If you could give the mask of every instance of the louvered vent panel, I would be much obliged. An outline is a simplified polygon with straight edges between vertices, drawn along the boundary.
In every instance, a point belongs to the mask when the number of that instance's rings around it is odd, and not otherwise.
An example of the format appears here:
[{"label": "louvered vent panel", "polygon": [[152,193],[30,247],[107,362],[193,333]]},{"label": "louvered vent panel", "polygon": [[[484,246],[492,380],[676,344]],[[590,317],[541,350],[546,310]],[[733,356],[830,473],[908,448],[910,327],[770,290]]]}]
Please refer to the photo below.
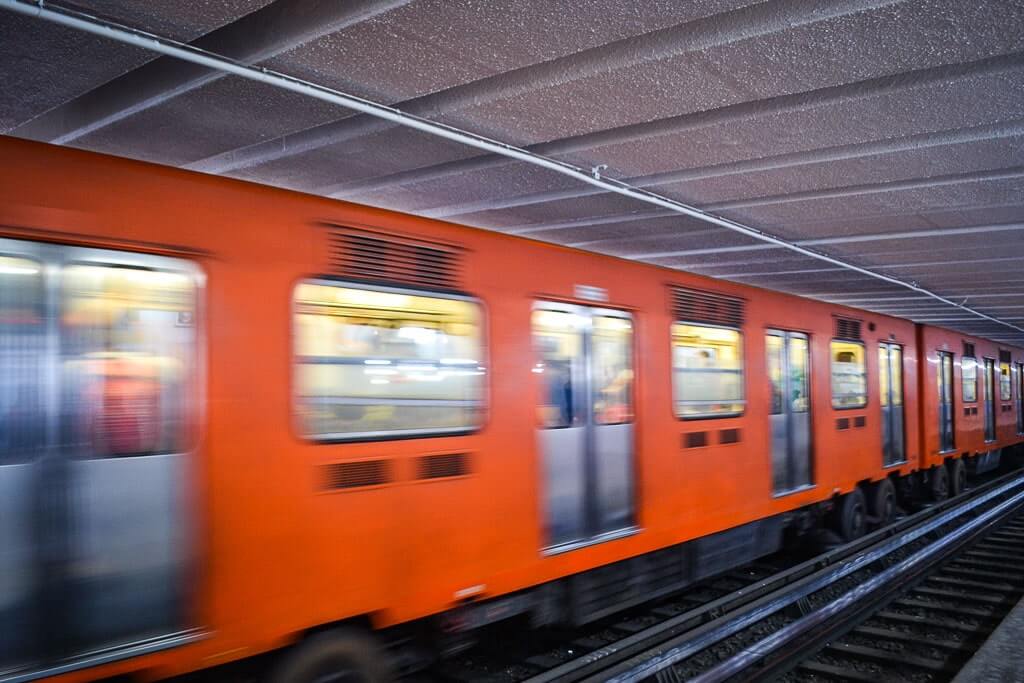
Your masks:
[{"label": "louvered vent panel", "polygon": [[963,355],[966,357],[975,357],[975,345],[972,343],[964,342],[963,347]]},{"label": "louvered vent panel", "polygon": [[731,444],[740,442],[741,438],[741,433],[739,429],[734,428],[730,429],[724,429],[719,431],[719,444]]},{"label": "louvered vent panel", "polygon": [[390,482],[390,476],[388,462],[384,460],[377,460],[373,461],[366,461],[330,464],[323,467],[325,479],[325,487],[329,489],[347,489],[371,486],[384,484]]},{"label": "louvered vent panel", "polygon": [[417,241],[401,237],[341,228],[330,231],[330,267],[336,274],[353,279],[413,285],[433,289],[460,290],[461,272],[461,252],[456,248],[434,243]]},{"label": "louvered vent panel", "polygon": [[1012,359],[1010,351],[1004,350],[999,350],[999,359],[1001,363],[1010,363]]},{"label": "louvered vent panel", "polygon": [[835,318],[835,337],[841,339],[854,340],[861,341],[861,322],[856,320],[841,318]]},{"label": "louvered vent panel", "polygon": [[707,447],[708,441],[707,432],[692,432],[684,434],[684,448],[692,448]]},{"label": "louvered vent panel", "polygon": [[418,459],[417,479],[434,479],[461,476],[469,473],[469,455],[464,453],[423,456]]},{"label": "louvered vent panel", "polygon": [[744,323],[744,300],[737,297],[680,287],[672,287],[672,308],[675,318],[680,321],[739,327]]}]

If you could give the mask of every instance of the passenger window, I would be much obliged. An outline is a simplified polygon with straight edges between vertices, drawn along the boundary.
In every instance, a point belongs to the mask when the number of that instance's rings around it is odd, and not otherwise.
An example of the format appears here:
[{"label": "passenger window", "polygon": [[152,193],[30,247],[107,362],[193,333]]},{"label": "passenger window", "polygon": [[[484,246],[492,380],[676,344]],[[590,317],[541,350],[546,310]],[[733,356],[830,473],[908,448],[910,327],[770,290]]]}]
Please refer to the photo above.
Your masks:
[{"label": "passenger window", "polygon": [[867,402],[867,388],[865,362],[865,352],[863,343],[833,340],[831,346],[832,404],[834,408],[852,408],[865,406]]},{"label": "passenger window", "polygon": [[623,318],[598,315],[593,317],[592,341],[594,360],[594,375],[595,385],[593,413],[596,423],[606,425],[627,423],[633,421],[632,394],[633,373],[631,353],[632,347],[632,321]]},{"label": "passenger window", "polygon": [[42,403],[43,370],[42,355],[45,349],[46,318],[45,313],[45,292],[41,263],[28,259],[0,255],[0,362],[0,466],[34,458],[45,439],[45,413]]},{"label": "passenger window", "polygon": [[735,329],[674,322],[671,329],[673,368],[673,389],[675,413],[680,418],[716,417],[742,414],[744,407],[742,345],[741,333]]},{"label": "passenger window", "polygon": [[92,457],[132,456],[184,451],[188,438],[187,429],[188,383],[194,368],[195,340],[195,286],[192,278],[182,273],[133,267],[85,264],[69,266],[63,270],[62,347],[62,381],[66,419],[63,424],[64,443],[78,444],[83,454]]},{"label": "passenger window", "polygon": [[1010,401],[1012,397],[1010,366],[1010,362],[1000,362],[1000,397],[1001,401]]},{"label": "passenger window", "polygon": [[295,289],[295,376],[296,408],[303,435],[322,441],[467,432],[481,424],[484,376],[480,305],[462,298],[312,282],[304,282]]},{"label": "passenger window", "polygon": [[977,402],[977,360],[973,357],[963,357],[961,361],[962,381],[962,400],[965,402]]}]

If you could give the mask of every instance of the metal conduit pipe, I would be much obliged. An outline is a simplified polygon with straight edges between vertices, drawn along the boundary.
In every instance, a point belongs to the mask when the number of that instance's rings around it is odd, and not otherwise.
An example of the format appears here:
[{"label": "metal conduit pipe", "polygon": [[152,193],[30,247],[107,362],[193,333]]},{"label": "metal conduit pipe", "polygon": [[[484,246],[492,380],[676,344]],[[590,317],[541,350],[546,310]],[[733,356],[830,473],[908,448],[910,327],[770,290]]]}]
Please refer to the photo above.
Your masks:
[{"label": "metal conduit pipe", "polygon": [[42,0],[0,0],[0,8],[151,51],[334,104],[457,143],[517,160],[564,175],[604,190],[712,224],[779,247],[920,293],[984,319],[1024,332],[1024,328],[978,311],[911,282],[877,272],[807,248],[774,235],[629,184],[601,176],[601,165],[589,170],[484,136],[402,112],[398,109],[265,68],[246,64],[184,43],[102,19],[86,13],[50,4]]}]

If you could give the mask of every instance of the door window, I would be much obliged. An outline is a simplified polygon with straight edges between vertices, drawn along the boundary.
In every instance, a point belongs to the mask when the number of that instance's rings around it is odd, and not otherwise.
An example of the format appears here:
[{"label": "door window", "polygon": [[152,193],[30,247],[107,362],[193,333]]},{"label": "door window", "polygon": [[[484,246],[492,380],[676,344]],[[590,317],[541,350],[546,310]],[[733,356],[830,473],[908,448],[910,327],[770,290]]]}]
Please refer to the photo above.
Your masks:
[{"label": "door window", "polygon": [[889,466],[905,461],[904,444],[903,382],[902,377],[902,346],[883,342],[879,347],[879,369],[880,403],[881,407],[883,464]]},{"label": "door window", "polygon": [[996,423],[995,394],[996,390],[995,369],[995,359],[984,358],[984,393],[985,441],[995,441],[996,437]]},{"label": "door window", "polygon": [[952,387],[953,383],[953,355],[948,352],[939,352],[939,366],[937,374],[937,389],[939,413],[939,432],[940,450],[944,452],[953,450],[955,446],[954,442],[953,399]]},{"label": "door window", "polygon": [[632,393],[633,374],[632,363],[632,322],[625,318],[596,315],[593,319],[592,335],[594,380],[595,386],[592,411],[596,423],[608,425],[633,422]]},{"label": "door window", "polygon": [[542,384],[540,400],[538,406],[538,420],[540,425],[548,429],[575,427],[583,425],[583,412],[580,405],[584,391],[583,359],[583,337],[581,333],[584,323],[583,319],[571,312],[552,310],[535,310],[533,314],[534,345],[539,358],[532,371],[541,376]]},{"label": "door window", "polygon": [[1015,365],[1014,370],[1016,374],[1016,416],[1017,430],[1018,434],[1024,434],[1024,364],[1018,362]]},{"label": "door window", "polygon": [[62,382],[69,419],[64,425],[67,440],[78,445],[80,456],[111,457],[179,452],[187,448],[188,381],[194,369],[195,291],[192,278],[184,274],[161,270],[89,264],[67,266],[63,273],[62,351]]},{"label": "door window", "polygon": [[24,258],[0,255],[0,466],[34,459],[46,438],[46,419],[43,403],[43,390],[44,382],[42,356],[45,350],[46,332],[45,295],[42,265],[37,261]]}]

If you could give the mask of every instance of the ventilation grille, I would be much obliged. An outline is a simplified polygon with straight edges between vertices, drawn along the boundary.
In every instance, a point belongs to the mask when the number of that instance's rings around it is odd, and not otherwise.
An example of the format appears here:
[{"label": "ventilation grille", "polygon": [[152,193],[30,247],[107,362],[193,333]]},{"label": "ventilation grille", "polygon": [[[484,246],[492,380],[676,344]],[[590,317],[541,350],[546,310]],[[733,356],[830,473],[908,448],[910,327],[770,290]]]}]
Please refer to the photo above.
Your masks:
[{"label": "ventilation grille", "polygon": [[741,439],[741,433],[739,429],[734,428],[732,429],[724,429],[719,431],[719,444],[729,444],[738,443]]},{"label": "ventilation grille", "polygon": [[683,438],[684,444],[684,448],[690,448],[705,447],[708,443],[707,432],[691,432],[685,434]]},{"label": "ventilation grille", "polygon": [[854,428],[861,428],[866,426],[866,416],[856,416],[854,419]]},{"label": "ventilation grille", "polygon": [[968,357],[975,357],[975,344],[968,342],[963,342],[963,356]]},{"label": "ventilation grille", "polygon": [[1011,351],[1006,350],[999,350],[999,359],[1001,363],[1010,363],[1012,359]]},{"label": "ventilation grille", "polygon": [[330,267],[334,273],[352,279],[414,285],[419,287],[448,290],[458,290],[461,278],[461,251],[444,245],[349,229],[333,229],[330,234]]},{"label": "ventilation grille", "polygon": [[744,301],[737,297],[680,287],[672,287],[672,311],[676,319],[682,321],[737,327],[742,326],[744,319]]},{"label": "ventilation grille", "polygon": [[850,428],[850,418],[839,418],[836,422],[836,426],[837,430],[846,430]]},{"label": "ventilation grille", "polygon": [[417,479],[435,479],[461,476],[469,474],[469,455],[465,453],[446,454],[418,457],[417,474]]},{"label": "ventilation grille", "polygon": [[390,479],[388,462],[384,460],[366,461],[331,464],[324,466],[325,480],[325,486],[329,489],[348,489],[372,486],[388,483]]},{"label": "ventilation grille", "polygon": [[862,337],[861,332],[861,321],[842,318],[835,318],[835,338],[860,341]]}]

